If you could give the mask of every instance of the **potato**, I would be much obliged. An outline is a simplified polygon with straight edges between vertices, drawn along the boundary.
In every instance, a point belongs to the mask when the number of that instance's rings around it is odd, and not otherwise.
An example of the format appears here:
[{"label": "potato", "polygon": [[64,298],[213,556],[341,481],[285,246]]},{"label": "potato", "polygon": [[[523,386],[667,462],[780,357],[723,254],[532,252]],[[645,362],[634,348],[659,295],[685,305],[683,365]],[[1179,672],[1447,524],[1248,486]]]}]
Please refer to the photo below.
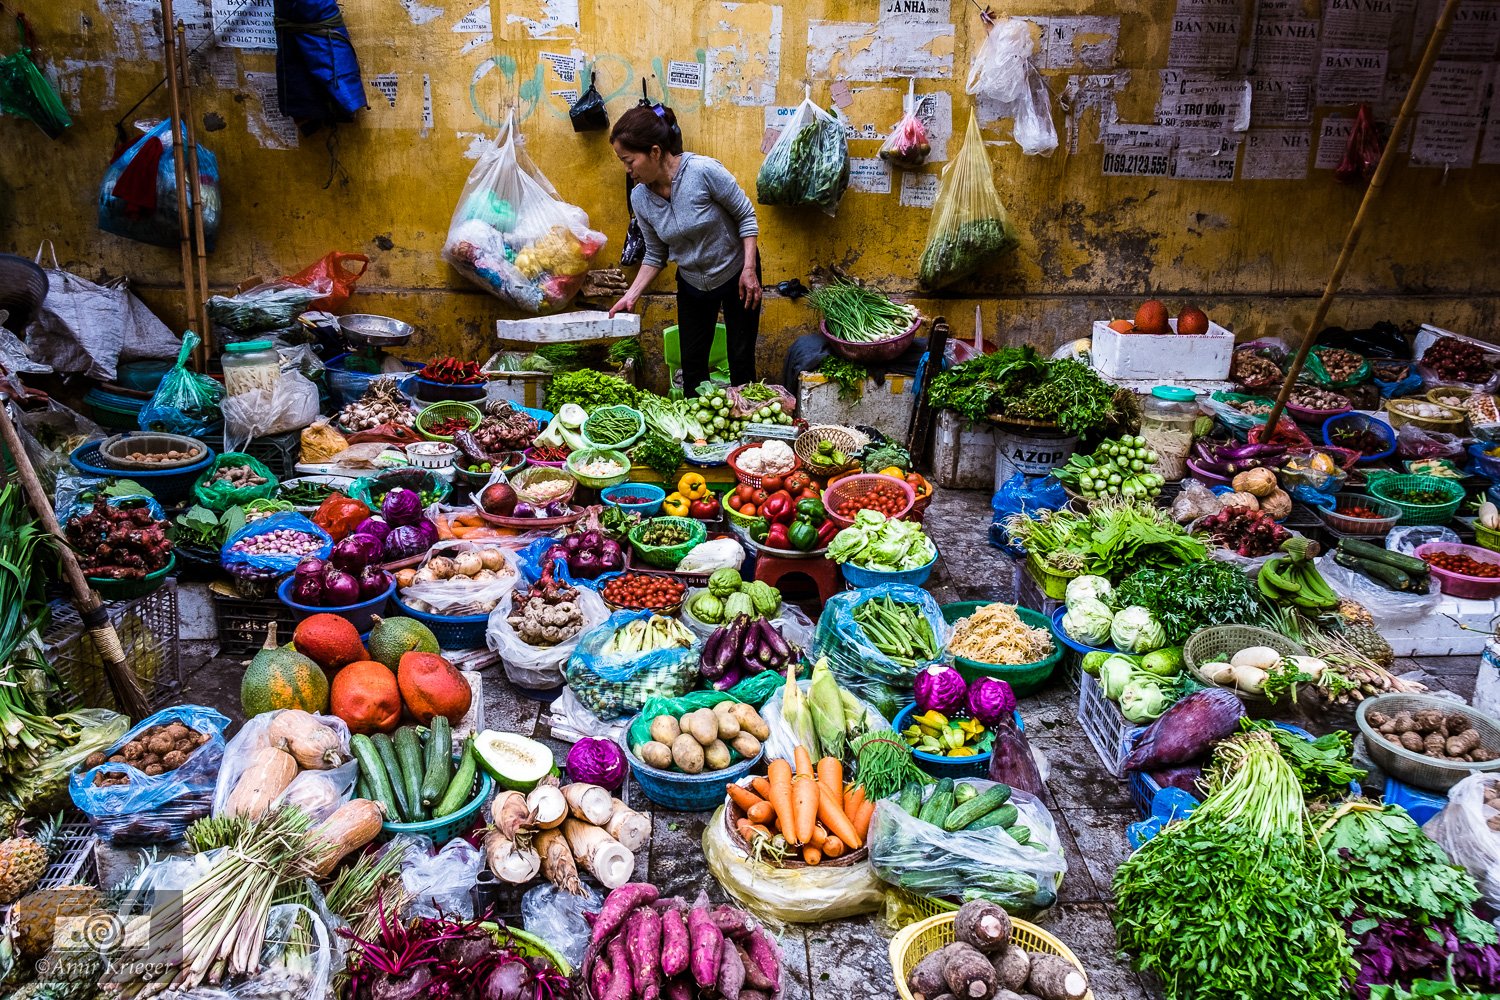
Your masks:
[{"label": "potato", "polygon": [[673,762],[673,756],[671,748],[666,744],[653,740],[642,745],[639,750],[639,756],[647,765],[660,769],[669,769]]},{"label": "potato", "polygon": [[682,731],[677,719],[668,715],[661,715],[651,721],[649,729],[652,740],[666,746],[670,745]]},{"label": "potato", "polygon": [[748,759],[753,758],[761,752],[761,742],[754,735],[742,731],[730,742],[730,746],[743,757]]},{"label": "potato", "polygon": [[700,745],[707,746],[716,740],[719,734],[719,725],[717,717],[711,709],[700,709],[687,717],[688,724],[685,728]]},{"label": "potato", "polygon": [[728,767],[731,761],[730,749],[721,739],[715,739],[704,748],[702,756],[707,769],[712,770],[718,770]]},{"label": "potato", "polygon": [[712,706],[712,710],[716,713],[728,712],[732,712],[737,704],[740,703],[730,700],[724,700]]},{"label": "potato", "polygon": [[673,741],[670,752],[671,762],[684,773],[693,774],[701,773],[704,769],[705,757],[703,746],[690,734],[684,732]]},{"label": "potato", "polygon": [[715,711],[715,716],[717,727],[717,735],[719,739],[727,741],[732,740],[741,733],[741,727],[737,718],[730,711],[720,712]]},{"label": "potato", "polygon": [[735,703],[733,710],[742,730],[748,732],[760,740],[764,741],[769,737],[770,733],[769,727],[753,707],[745,703]]}]

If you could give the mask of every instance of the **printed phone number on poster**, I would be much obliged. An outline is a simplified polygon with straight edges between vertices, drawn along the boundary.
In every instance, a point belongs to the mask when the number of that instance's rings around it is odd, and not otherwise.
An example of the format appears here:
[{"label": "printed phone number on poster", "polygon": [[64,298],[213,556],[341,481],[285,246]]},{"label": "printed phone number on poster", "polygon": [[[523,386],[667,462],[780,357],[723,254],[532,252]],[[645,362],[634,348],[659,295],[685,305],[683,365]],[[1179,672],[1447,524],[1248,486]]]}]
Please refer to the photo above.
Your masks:
[{"label": "printed phone number on poster", "polygon": [[1163,153],[1139,153],[1105,152],[1103,158],[1103,174],[1110,175],[1154,176],[1165,177],[1171,176],[1172,164],[1171,157]]}]

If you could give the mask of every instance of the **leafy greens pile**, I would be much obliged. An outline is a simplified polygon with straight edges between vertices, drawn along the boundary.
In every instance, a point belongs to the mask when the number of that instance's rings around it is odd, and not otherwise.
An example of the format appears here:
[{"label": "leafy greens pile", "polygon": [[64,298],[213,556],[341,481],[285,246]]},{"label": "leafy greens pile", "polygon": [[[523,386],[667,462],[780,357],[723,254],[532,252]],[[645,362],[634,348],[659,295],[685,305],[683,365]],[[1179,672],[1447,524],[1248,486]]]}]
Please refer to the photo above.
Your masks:
[{"label": "leafy greens pile", "polygon": [[1258,603],[1247,576],[1242,570],[1227,562],[1209,560],[1165,569],[1141,569],[1127,576],[1112,593],[1109,601],[1116,610],[1131,606],[1146,607],[1165,629],[1169,645],[1182,645],[1193,632],[1202,628],[1232,622],[1252,622],[1258,613]]},{"label": "leafy greens pile", "polygon": [[1172,520],[1169,513],[1146,502],[1122,498],[1106,498],[1093,503],[1084,515],[1068,509],[1042,512],[1034,519],[1024,515],[1014,515],[1005,522],[1006,530],[1031,554],[1059,572],[1079,572],[1115,579],[1138,569],[1169,569],[1204,561],[1207,549]]},{"label": "leafy greens pile", "polygon": [[1348,794],[1350,784],[1366,777],[1366,773],[1352,763],[1353,736],[1348,730],[1337,730],[1312,740],[1267,721],[1241,719],[1241,727],[1246,731],[1263,731],[1276,741],[1284,759],[1297,775],[1305,797],[1309,801],[1338,799]]},{"label": "leafy greens pile", "polygon": [[839,564],[849,562],[864,568],[892,571],[904,571],[927,565],[936,556],[936,548],[918,523],[891,519],[876,511],[860,510],[855,517],[853,525],[838,532],[829,542],[828,558]]},{"label": "leafy greens pile", "polygon": [[555,413],[564,405],[571,403],[581,406],[588,411],[611,405],[634,405],[640,392],[622,378],[588,369],[555,374],[548,386],[546,397],[546,408]]},{"label": "leafy greens pile", "polygon": [[928,396],[933,408],[951,410],[973,423],[992,416],[1051,422],[1069,434],[1082,434],[1102,426],[1113,415],[1116,388],[1100,378],[1089,366],[1070,359],[1047,360],[1029,346],[1008,348],[973,358],[934,377]]}]

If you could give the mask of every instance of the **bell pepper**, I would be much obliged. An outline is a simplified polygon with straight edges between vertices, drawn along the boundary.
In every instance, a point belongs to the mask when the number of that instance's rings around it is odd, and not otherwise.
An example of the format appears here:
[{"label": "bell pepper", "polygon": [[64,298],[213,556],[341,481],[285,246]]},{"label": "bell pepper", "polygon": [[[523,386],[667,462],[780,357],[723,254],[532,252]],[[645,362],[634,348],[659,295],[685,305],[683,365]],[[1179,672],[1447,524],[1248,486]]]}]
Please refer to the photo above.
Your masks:
[{"label": "bell pepper", "polygon": [[679,492],[673,492],[665,497],[662,506],[663,512],[669,516],[682,517],[688,516],[691,502],[688,498]]},{"label": "bell pepper", "polygon": [[899,479],[904,479],[906,473],[900,467],[892,465],[879,470],[879,474],[893,477]]},{"label": "bell pepper", "polygon": [[831,520],[826,519],[817,527],[817,544],[814,548],[820,548],[826,546],[839,531],[839,526]]},{"label": "bell pepper", "polygon": [[691,500],[688,516],[697,519],[710,520],[718,517],[721,513],[719,501],[710,495],[708,498]]},{"label": "bell pepper", "polygon": [[817,529],[806,520],[798,519],[791,524],[787,532],[788,538],[793,549],[805,552],[817,547]]},{"label": "bell pepper", "polygon": [[706,481],[702,475],[694,472],[688,472],[681,477],[677,486],[677,492],[689,500],[697,500],[705,498],[709,493]]},{"label": "bell pepper", "polygon": [[768,496],[760,508],[760,513],[772,521],[781,523],[785,525],[791,521],[796,512],[792,497],[783,490],[775,492]]},{"label": "bell pepper", "polygon": [[770,523],[764,520],[760,520],[753,525],[749,533],[750,537],[756,542],[762,544],[768,544],[767,539]]},{"label": "bell pepper", "polygon": [[918,473],[913,472],[906,475],[904,478],[907,483],[913,487],[916,497],[920,498],[928,495],[931,491],[931,486],[925,478]]},{"label": "bell pepper", "polygon": [[772,548],[783,550],[789,550],[793,548],[790,541],[787,525],[777,522],[773,522],[769,526],[764,544]]},{"label": "bell pepper", "polygon": [[825,509],[821,500],[813,498],[804,498],[797,501],[796,506],[797,517],[806,519],[814,526],[820,525],[825,518]]}]

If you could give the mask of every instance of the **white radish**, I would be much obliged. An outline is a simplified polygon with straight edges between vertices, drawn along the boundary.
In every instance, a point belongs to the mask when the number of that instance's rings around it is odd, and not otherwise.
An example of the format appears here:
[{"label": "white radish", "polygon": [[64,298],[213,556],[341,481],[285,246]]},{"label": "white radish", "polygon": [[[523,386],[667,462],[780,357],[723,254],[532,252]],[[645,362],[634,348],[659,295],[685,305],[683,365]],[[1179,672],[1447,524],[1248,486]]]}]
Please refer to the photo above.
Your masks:
[{"label": "white radish", "polygon": [[519,847],[515,841],[506,838],[494,829],[485,836],[484,846],[486,859],[491,872],[500,880],[514,884],[523,884],[532,880],[539,874],[542,860],[535,849]]}]

